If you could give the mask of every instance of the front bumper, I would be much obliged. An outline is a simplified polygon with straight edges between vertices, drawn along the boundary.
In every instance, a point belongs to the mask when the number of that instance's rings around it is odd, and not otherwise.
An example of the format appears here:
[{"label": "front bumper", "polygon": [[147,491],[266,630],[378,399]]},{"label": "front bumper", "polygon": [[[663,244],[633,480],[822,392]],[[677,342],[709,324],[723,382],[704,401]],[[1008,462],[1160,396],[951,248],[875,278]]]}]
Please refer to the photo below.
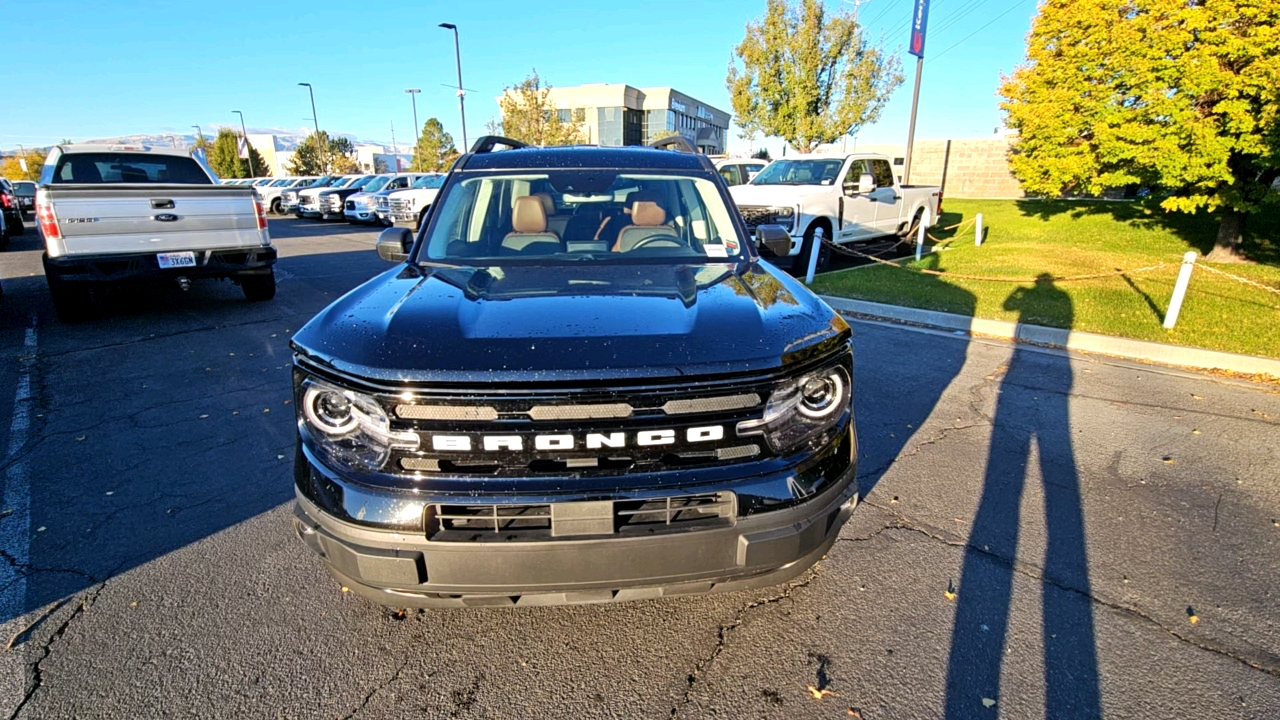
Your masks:
[{"label": "front bumper", "polygon": [[191,279],[229,277],[250,274],[267,274],[277,261],[277,249],[271,246],[202,250],[194,251],[196,266],[160,269],[156,253],[97,255],[73,255],[53,258],[43,257],[46,274],[56,275],[59,281],[105,283],[138,280],[169,279],[184,277]]},{"label": "front bumper", "polygon": [[356,209],[344,209],[343,214],[348,221],[365,223],[370,222],[375,222],[378,218],[377,214],[374,210],[357,205]]},{"label": "front bumper", "polygon": [[[827,552],[858,501],[855,462],[851,457],[840,473],[813,495],[783,509],[736,517],[722,526],[647,534],[608,534],[519,541],[433,541],[423,531],[369,527],[349,515],[342,520],[315,501],[318,485],[344,496],[342,503],[360,517],[370,496],[390,494],[350,483],[317,466],[309,454],[299,450],[294,529],[341,584],[372,601],[394,607],[436,607],[534,605],[608,602],[759,588],[778,584],[800,575]],[[802,473],[792,470],[707,486],[679,488],[681,492],[731,491],[776,482],[786,485]],[[851,426],[846,440],[834,443],[830,451],[855,454]],[[479,497],[452,502],[487,502]],[[510,502],[510,498],[489,498],[488,502]]]}]

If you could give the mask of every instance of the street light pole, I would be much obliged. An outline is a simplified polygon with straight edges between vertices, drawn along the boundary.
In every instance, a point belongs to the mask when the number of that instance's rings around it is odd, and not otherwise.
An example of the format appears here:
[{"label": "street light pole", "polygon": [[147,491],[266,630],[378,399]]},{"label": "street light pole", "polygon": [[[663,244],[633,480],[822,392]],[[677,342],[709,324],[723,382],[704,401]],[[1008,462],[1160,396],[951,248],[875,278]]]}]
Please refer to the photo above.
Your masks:
[{"label": "street light pole", "polygon": [[463,87],[460,56],[460,44],[457,26],[451,23],[440,23],[439,27],[452,30],[455,37],[455,52],[458,82],[457,94],[459,101],[460,116],[462,128],[463,152],[467,151],[468,145],[465,123],[465,106],[464,102],[465,94]]},{"label": "street light pole", "polygon": [[317,136],[319,132],[318,121],[316,114],[313,89],[310,83],[298,83],[299,86],[304,86],[308,88],[313,114],[313,121]]},{"label": "street light pole", "polygon": [[238,110],[231,111],[240,116],[242,127],[242,134],[245,144],[245,149],[250,171],[250,177],[257,177],[256,173],[256,169],[254,165],[252,149],[247,136],[247,130],[245,124],[243,113]]},{"label": "street light pole", "polygon": [[197,144],[198,146],[203,144],[203,135],[201,127],[198,125],[192,125],[193,128],[197,129]]},{"label": "street light pole", "polygon": [[416,111],[416,94],[420,93],[420,89],[416,88],[411,88],[403,90],[405,93],[410,94],[413,107],[413,111],[415,138],[415,142],[414,151],[416,156],[416,151],[419,140],[419,132],[418,117]]}]

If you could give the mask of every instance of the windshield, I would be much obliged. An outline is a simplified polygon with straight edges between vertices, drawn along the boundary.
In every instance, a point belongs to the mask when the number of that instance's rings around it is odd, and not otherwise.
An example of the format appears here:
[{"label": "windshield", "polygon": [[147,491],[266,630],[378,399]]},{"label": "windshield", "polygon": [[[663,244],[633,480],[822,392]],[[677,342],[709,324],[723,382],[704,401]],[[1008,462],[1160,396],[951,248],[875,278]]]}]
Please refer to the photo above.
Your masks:
[{"label": "windshield", "polygon": [[363,176],[344,186],[347,188],[362,188],[375,178],[372,176]]},{"label": "windshield", "polygon": [[19,181],[14,183],[15,192],[20,195],[35,195],[36,186],[34,182],[26,181]]},{"label": "windshield", "polygon": [[757,185],[831,185],[835,183],[844,159],[798,160],[779,159],[765,167],[750,183]]},{"label": "windshield", "polygon": [[692,176],[601,170],[557,170],[544,172],[477,175],[451,183],[432,222],[421,260],[469,265],[532,261],[545,263],[630,260],[677,263],[719,261],[741,255],[742,241],[717,186],[711,180]]},{"label": "windshield", "polygon": [[415,181],[411,187],[413,189],[439,189],[443,184],[445,175],[431,175],[424,176]]},{"label": "windshield", "polygon": [[262,187],[270,185],[274,182],[270,179],[259,179],[252,184],[257,187]]},{"label": "windshield", "polygon": [[374,178],[365,184],[363,190],[367,193],[373,193],[378,191],[384,187],[392,178],[384,176],[380,176]]}]

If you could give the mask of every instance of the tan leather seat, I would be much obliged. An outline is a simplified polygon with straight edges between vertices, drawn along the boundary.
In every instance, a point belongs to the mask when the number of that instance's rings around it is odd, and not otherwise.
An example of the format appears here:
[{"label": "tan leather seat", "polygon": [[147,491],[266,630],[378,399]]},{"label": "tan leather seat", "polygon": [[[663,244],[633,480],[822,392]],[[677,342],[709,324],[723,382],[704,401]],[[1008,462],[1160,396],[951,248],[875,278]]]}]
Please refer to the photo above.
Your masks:
[{"label": "tan leather seat", "polygon": [[510,253],[527,254],[551,254],[561,251],[560,237],[547,230],[547,218],[542,199],[535,196],[523,196],[514,200],[512,221],[513,231],[503,239],[502,249]]},{"label": "tan leather seat", "polygon": [[[640,199],[634,202],[631,207],[631,224],[623,228],[619,234],[615,248],[616,252],[628,252],[644,240],[658,236],[665,239],[651,240],[644,244],[644,248],[653,247],[679,247],[678,234],[675,229],[666,224],[666,211],[654,200]],[[670,241],[664,238],[671,237]]]}]

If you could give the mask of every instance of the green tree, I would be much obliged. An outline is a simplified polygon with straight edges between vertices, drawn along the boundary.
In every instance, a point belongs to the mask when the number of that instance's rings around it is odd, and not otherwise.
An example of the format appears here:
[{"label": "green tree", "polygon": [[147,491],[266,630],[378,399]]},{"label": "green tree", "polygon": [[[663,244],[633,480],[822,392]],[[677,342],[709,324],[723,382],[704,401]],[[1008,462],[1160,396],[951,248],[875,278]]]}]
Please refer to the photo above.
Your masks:
[{"label": "green tree", "polygon": [[745,37],[735,49],[726,80],[737,122],[745,129],[762,131],[767,136],[780,137],[804,153],[876,121],[892,92],[903,82],[899,57],[888,55],[864,39],[863,33],[852,13],[843,9],[830,14],[821,0],[800,0],[795,8],[786,0],[769,0],[764,18],[747,25]]},{"label": "green tree", "polygon": [[424,124],[415,149],[411,166],[412,170],[423,172],[439,172],[446,168],[458,154],[451,135],[444,131],[442,124],[438,119],[431,117]]},{"label": "green tree", "polygon": [[767,161],[771,161],[772,159],[769,152],[767,148],[762,147],[754,152],[751,156],[753,158]]},{"label": "green tree", "polygon": [[583,122],[570,113],[569,120],[561,119],[559,110],[550,99],[551,85],[543,85],[535,69],[531,75],[513,87],[505,88],[499,102],[502,114],[501,128],[503,136],[533,145],[550,146],[579,144],[584,142]]},{"label": "green tree", "polygon": [[[210,147],[205,146],[209,164],[220,179],[270,176],[270,170],[261,155],[250,144],[249,153],[252,159],[252,167],[249,160],[239,157],[239,134],[229,128],[220,128]],[[202,147],[201,138],[197,140],[197,147]]]},{"label": "green tree", "polygon": [[1145,184],[1170,193],[1161,203],[1166,211],[1196,212],[1201,209],[1220,212],[1216,245],[1208,258],[1217,261],[1242,260],[1242,236],[1247,216],[1277,198],[1271,184],[1280,176],[1280,97],[1275,89],[1280,70],[1280,0],[1242,0],[1216,3],[1203,0],[1045,0],[1028,36],[1027,62],[1005,78],[1000,89],[1008,126],[1019,131],[1011,155],[1011,168],[1029,194],[1053,195],[1070,192],[1097,194],[1108,188]]},{"label": "green tree", "polygon": [[332,138],[324,131],[317,131],[310,134],[299,143],[289,164],[289,172],[293,175],[321,175],[333,173],[340,174],[360,172],[355,157],[354,147],[349,138],[341,137]]}]

